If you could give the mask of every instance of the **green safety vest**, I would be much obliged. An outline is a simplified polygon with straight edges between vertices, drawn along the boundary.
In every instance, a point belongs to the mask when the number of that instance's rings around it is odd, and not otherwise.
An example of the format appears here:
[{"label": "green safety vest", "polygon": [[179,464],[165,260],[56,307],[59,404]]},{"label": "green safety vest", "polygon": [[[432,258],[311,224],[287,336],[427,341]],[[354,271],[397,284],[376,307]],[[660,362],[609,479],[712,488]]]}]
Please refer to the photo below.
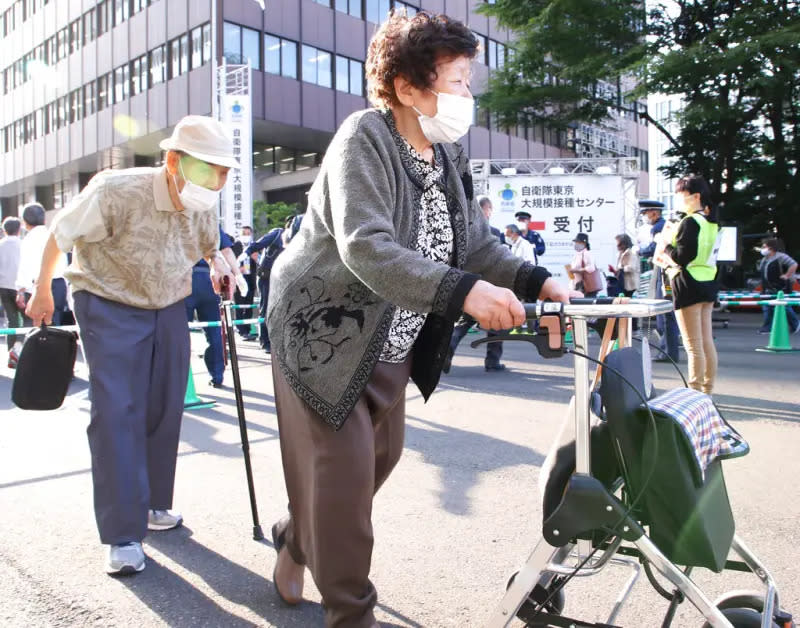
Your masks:
[{"label": "green safety vest", "polygon": [[[719,226],[715,223],[710,222],[701,214],[695,213],[690,216],[698,223],[700,230],[698,237],[698,251],[696,256],[685,268],[696,281],[710,281],[715,278],[717,271],[716,262],[721,240]],[[677,232],[672,241],[672,247],[677,246]]]}]

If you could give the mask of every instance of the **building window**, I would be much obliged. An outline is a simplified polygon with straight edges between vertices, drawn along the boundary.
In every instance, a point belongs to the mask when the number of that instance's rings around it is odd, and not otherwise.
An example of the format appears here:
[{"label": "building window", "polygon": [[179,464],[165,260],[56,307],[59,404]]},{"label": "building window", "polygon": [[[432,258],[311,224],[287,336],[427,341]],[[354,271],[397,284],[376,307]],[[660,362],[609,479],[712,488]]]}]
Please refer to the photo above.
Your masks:
[{"label": "building window", "polygon": [[362,18],[362,0],[335,0],[335,9],[340,12],[347,13],[352,16],[358,18]]},{"label": "building window", "polygon": [[108,73],[97,78],[97,111],[101,111],[110,106],[111,102],[112,81],[112,77],[111,73]]},{"label": "building window", "polygon": [[88,117],[96,112],[96,86],[95,82],[90,82],[83,87],[84,111],[84,115]]},{"label": "building window", "polygon": [[479,44],[478,56],[476,56],[476,60],[484,65],[488,65],[488,56],[487,37],[474,31],[472,33],[477,40]]},{"label": "building window", "polygon": [[280,75],[291,78],[297,78],[297,46],[296,42],[270,35],[265,35],[264,40],[264,66],[266,72]]},{"label": "building window", "polygon": [[115,26],[120,24],[130,16],[130,0],[114,0],[113,25]]},{"label": "building window", "polygon": [[502,68],[505,63],[506,57],[506,45],[490,39],[488,43],[488,66],[493,69]]},{"label": "building window", "polygon": [[252,69],[257,70],[261,69],[260,57],[261,59],[260,50],[261,32],[259,31],[247,28],[242,28],[242,51],[243,63],[250,62]]},{"label": "building window", "polygon": [[318,4],[328,7],[332,6],[331,5],[331,0],[312,0]]},{"label": "building window", "polygon": [[197,68],[210,61],[211,55],[211,36],[210,23],[197,27],[191,31],[191,43],[192,47],[191,64],[192,69]]},{"label": "building window", "polygon": [[119,103],[128,98],[130,91],[130,72],[128,64],[124,64],[114,70],[113,74],[114,78],[114,97],[113,101],[115,104]]},{"label": "building window", "polygon": [[391,4],[390,0],[366,0],[366,17],[368,21],[379,24],[385,20],[388,16],[391,8]]},{"label": "building window", "polygon": [[164,44],[152,50],[149,55],[150,87],[165,81],[167,77],[167,70],[166,47]]},{"label": "building window", "polygon": [[135,14],[143,10],[152,3],[153,0],[132,0],[131,15]]},{"label": "building window", "polygon": [[96,11],[97,37],[107,32],[111,26],[111,6],[110,4],[111,0],[102,0],[97,4]]},{"label": "building window", "polygon": [[394,0],[394,8],[396,13],[400,13],[404,12],[409,17],[416,15],[418,11],[418,8],[404,2]]},{"label": "building window", "polygon": [[78,51],[82,45],[81,32],[82,19],[76,19],[68,26],[69,42],[69,53],[71,54]]},{"label": "building window", "polygon": [[338,55],[336,57],[336,84],[335,86],[338,91],[347,92],[359,96],[363,96],[363,63]]},{"label": "building window", "polygon": [[302,45],[302,80],[307,82],[316,84],[328,88],[332,87],[331,64],[331,54],[327,52],[311,46]]},{"label": "building window", "polygon": [[148,90],[148,60],[146,54],[139,57],[131,62],[131,95],[136,95]]},{"label": "building window", "polygon": [[169,45],[169,77],[174,78],[188,71],[188,35],[184,35],[171,41]]},{"label": "building window", "polygon": [[242,27],[233,23],[225,22],[223,36],[223,55],[228,63],[238,65],[246,64],[249,59],[253,69],[259,70],[261,68],[260,57],[260,31]]},{"label": "building window", "polygon": [[67,56],[68,32],[68,28],[63,28],[57,32],[56,55],[56,61],[63,59]]},{"label": "building window", "polygon": [[73,123],[82,119],[83,117],[83,98],[82,89],[79,88],[72,91],[69,95],[69,122]]},{"label": "building window", "polygon": [[93,9],[83,15],[83,45],[87,44],[95,39],[97,35],[97,13]]}]

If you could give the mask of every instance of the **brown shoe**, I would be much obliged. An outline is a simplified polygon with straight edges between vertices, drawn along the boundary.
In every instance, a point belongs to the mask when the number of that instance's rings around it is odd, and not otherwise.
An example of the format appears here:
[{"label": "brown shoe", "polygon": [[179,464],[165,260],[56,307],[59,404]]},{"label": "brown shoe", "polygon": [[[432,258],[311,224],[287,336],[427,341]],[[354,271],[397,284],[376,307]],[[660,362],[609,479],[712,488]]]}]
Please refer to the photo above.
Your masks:
[{"label": "brown shoe", "polygon": [[287,547],[283,546],[278,553],[275,568],[273,572],[273,583],[276,591],[280,599],[286,604],[292,606],[299,604],[303,600],[302,596],[304,585],[304,575],[305,567],[296,563],[291,556]]}]

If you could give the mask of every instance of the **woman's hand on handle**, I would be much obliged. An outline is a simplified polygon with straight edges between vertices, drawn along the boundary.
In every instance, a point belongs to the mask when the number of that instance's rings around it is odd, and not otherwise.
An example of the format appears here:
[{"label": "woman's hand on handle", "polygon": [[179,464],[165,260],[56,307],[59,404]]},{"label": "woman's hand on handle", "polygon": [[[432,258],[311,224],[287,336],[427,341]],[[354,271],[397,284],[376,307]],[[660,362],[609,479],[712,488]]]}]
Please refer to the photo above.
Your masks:
[{"label": "woman's hand on handle", "polygon": [[463,311],[474,318],[483,329],[501,330],[508,329],[522,325],[526,319],[524,307],[511,290],[495,286],[483,280],[479,280],[473,285],[464,302]]}]

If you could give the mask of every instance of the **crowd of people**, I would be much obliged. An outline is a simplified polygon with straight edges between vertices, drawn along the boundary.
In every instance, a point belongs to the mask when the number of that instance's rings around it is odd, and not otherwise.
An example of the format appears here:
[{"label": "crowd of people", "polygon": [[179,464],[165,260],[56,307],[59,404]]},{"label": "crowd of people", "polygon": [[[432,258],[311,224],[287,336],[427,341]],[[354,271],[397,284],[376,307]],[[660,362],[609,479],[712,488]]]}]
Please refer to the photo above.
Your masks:
[{"label": "crowd of people", "polygon": [[[162,168],[102,171],[45,227],[45,209],[35,202],[2,222],[5,238],[0,241],[0,296],[9,327],[64,323],[74,312],[88,365],[91,418],[88,428],[96,520],[109,574],[139,573],[146,565],[142,541],[148,532],[180,526],[183,517],[171,510],[179,434],[190,359],[188,320],[219,321],[221,298],[236,300],[241,318],[251,317],[256,292],[260,295],[258,334],[244,323],[237,332],[269,352],[289,512],[271,528],[277,556],[273,580],[279,596],[287,605],[301,602],[306,570],[312,575],[324,601],[326,626],[373,627],[377,593],[369,577],[373,544],[372,499],[398,462],[403,448],[406,385],[412,379],[427,400],[450,367],[457,345],[475,324],[495,335],[517,328],[526,320],[522,303],[612,292],[630,297],[639,289],[640,259],[653,261],[652,297],[672,296],[676,311],[658,320],[666,356],[678,361],[679,334],[688,354],[689,386],[712,393],[717,361],[711,329],[711,309],[716,297],[717,216],[708,184],[700,175],[681,178],[676,191],[685,216],[679,223],[665,222],[660,202],[641,201],[641,213],[651,226],[650,241],[640,245],[624,232],[615,237],[617,257],[604,273],[593,256],[588,232],[576,234],[568,288],[555,280],[540,262],[547,259],[545,241],[531,226],[531,214],[521,210],[503,231],[489,225],[493,205],[488,197],[474,198],[468,158],[458,141],[472,124],[471,63],[478,51],[478,40],[464,23],[423,12],[416,16],[393,15],[381,25],[370,43],[365,66],[372,108],[345,119],[332,141],[308,197],[307,211],[258,238],[248,226],[234,239],[220,229],[215,209],[230,169],[238,167],[231,136],[221,123],[204,116],[186,116],[160,145],[166,155]],[[777,287],[796,271],[796,263],[767,239],[762,268],[766,286]],[[220,327],[208,327],[204,357],[212,386],[223,386],[224,360]],[[504,371],[502,342],[486,344],[485,371]],[[23,339],[8,336],[9,367],[14,367]]]}]

